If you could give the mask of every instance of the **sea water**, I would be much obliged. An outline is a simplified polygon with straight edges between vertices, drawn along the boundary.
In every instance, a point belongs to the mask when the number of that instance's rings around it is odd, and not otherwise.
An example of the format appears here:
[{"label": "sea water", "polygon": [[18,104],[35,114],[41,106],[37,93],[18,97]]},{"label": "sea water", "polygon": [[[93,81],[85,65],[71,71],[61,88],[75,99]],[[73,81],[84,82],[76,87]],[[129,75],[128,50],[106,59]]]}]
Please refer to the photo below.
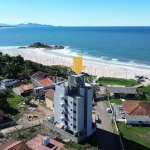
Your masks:
[{"label": "sea water", "polygon": [[51,54],[55,54],[58,56],[72,57],[75,56],[82,56],[84,59],[98,62],[100,61],[108,63],[123,64],[135,66],[150,67],[150,27],[28,27],[24,28],[18,27],[13,28],[0,28],[0,49],[13,49],[19,46],[26,46],[31,44],[35,42],[41,42],[50,45],[61,45],[66,47],[62,50],[45,50],[45,52]]}]

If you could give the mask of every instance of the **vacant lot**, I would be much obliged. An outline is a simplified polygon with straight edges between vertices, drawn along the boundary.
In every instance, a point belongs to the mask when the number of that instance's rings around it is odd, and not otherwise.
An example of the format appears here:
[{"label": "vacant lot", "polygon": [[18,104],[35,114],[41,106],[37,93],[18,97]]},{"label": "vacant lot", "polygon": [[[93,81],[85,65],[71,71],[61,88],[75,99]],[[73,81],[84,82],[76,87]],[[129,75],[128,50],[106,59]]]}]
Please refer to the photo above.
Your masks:
[{"label": "vacant lot", "polygon": [[149,143],[150,137],[150,127],[138,126],[134,126],[126,125],[125,123],[121,122],[117,122],[118,127],[121,134],[120,134],[122,138],[124,147],[126,149],[131,149],[142,150],[146,149],[147,146],[149,150],[150,148],[150,141]]}]

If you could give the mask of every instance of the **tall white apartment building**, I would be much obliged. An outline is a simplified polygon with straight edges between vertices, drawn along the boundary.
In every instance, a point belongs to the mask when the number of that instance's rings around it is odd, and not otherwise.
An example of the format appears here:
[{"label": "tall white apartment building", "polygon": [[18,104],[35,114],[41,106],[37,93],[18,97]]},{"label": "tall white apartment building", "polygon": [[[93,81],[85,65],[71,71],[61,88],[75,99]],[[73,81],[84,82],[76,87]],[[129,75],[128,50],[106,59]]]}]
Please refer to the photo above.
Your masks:
[{"label": "tall white apartment building", "polygon": [[68,76],[68,82],[60,84],[55,86],[54,103],[54,122],[58,124],[63,128],[71,132],[75,135],[86,134],[87,137],[91,135],[92,135],[92,99],[93,91],[92,86],[86,83],[85,82],[85,78],[84,74],[79,74],[77,75],[73,74]]}]

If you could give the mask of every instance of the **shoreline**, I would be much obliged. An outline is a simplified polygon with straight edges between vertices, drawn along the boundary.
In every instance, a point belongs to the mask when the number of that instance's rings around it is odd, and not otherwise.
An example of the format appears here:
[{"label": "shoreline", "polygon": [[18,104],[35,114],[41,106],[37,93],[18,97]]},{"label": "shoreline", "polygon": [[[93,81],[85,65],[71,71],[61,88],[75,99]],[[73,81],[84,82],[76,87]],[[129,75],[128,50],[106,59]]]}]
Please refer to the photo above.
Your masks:
[{"label": "shoreline", "polygon": [[[99,77],[104,77],[102,76],[108,77],[112,77],[130,79],[135,79],[135,75],[145,76],[149,78],[150,78],[150,69],[136,66],[136,67],[118,64],[112,64],[105,62],[97,62],[86,60],[83,57],[83,65],[87,67],[83,70],[83,71],[89,74],[95,75]],[[34,62],[40,63],[46,65],[60,65],[71,66],[73,62],[73,59],[68,57],[60,56],[54,54],[50,54],[46,53],[44,48],[31,48],[21,49],[16,48],[12,49],[0,49],[1,52],[3,52],[3,54],[9,54],[10,56],[14,56],[21,55],[26,60],[30,60]],[[150,84],[150,80],[148,80],[149,85]]]}]

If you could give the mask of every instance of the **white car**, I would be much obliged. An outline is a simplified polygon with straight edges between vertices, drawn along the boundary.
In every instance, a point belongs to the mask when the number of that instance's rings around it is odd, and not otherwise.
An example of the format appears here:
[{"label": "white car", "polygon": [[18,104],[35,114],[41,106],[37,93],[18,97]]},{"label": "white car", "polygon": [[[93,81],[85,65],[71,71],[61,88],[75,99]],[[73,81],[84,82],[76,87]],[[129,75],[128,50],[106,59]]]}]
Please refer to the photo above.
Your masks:
[{"label": "white car", "polygon": [[121,117],[123,119],[125,119],[125,114],[122,114]]},{"label": "white car", "polygon": [[111,113],[112,112],[110,108],[108,108],[106,109],[108,113]]},{"label": "white car", "polygon": [[125,112],[124,111],[120,111],[120,114],[125,114]]}]

